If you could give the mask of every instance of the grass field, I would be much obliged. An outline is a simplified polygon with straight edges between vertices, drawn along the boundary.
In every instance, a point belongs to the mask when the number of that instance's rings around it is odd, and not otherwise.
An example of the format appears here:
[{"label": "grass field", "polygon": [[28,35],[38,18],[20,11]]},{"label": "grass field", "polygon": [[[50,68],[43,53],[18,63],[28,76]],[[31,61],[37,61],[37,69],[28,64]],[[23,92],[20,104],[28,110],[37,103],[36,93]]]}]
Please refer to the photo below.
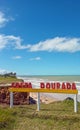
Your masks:
[{"label": "grass field", "polygon": [[0,76],[0,83],[9,83],[22,81],[22,79],[18,79],[15,77],[6,77]]},{"label": "grass field", "polygon": [[39,112],[36,111],[36,105],[17,106],[14,106],[16,107],[10,109],[9,106],[0,106],[0,130],[80,130],[80,103],[78,103],[78,113],[74,113],[74,108],[73,101],[66,100],[66,101],[59,102],[55,102],[51,104],[41,104],[41,108]]}]

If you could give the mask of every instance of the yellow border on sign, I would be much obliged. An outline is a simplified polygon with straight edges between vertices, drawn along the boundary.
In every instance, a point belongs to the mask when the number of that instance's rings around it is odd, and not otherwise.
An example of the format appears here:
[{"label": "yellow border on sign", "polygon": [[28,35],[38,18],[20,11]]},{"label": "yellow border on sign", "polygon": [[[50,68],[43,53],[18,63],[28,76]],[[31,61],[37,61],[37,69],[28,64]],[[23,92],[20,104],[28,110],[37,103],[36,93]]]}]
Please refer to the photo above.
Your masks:
[{"label": "yellow border on sign", "polygon": [[78,94],[78,90],[74,90],[70,89],[69,90],[65,89],[43,89],[29,88],[9,88],[9,91],[12,92],[39,92],[43,93],[41,92],[48,93],[59,93],[72,94]]}]

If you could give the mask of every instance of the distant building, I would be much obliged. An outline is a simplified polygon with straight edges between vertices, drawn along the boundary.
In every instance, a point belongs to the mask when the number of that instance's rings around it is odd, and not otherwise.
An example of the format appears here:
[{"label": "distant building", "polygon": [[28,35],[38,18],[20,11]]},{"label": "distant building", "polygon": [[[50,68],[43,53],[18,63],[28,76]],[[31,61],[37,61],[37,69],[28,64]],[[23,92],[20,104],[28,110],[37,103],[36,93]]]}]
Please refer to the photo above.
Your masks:
[{"label": "distant building", "polygon": [[7,77],[16,77],[16,73],[10,72],[11,73],[0,74],[0,76]]}]

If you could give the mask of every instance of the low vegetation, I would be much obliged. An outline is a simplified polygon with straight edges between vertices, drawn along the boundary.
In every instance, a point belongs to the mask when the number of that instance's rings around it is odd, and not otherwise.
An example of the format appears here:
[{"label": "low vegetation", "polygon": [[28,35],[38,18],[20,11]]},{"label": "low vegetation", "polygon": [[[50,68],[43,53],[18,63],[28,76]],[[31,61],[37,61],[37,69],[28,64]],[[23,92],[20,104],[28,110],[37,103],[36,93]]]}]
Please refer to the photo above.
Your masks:
[{"label": "low vegetation", "polygon": [[0,76],[0,84],[5,83],[9,83],[22,81],[22,79],[16,79],[18,78],[14,77],[6,76],[8,77]]},{"label": "low vegetation", "polygon": [[66,101],[59,102],[55,102],[51,104],[41,104],[41,108],[39,112],[36,111],[36,105],[30,105],[16,106],[10,109],[9,106],[0,106],[0,130],[32,130],[80,130],[80,103],[78,103],[78,113],[74,113],[74,104],[72,100],[64,100]]}]

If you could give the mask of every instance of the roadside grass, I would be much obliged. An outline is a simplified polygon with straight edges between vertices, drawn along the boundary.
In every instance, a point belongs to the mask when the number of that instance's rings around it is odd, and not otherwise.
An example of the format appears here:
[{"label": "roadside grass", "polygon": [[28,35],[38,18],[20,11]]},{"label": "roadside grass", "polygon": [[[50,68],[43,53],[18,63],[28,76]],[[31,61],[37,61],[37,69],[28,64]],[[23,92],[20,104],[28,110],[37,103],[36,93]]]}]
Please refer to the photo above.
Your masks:
[{"label": "roadside grass", "polygon": [[9,108],[9,106],[0,106],[0,130],[80,130],[80,103],[78,103],[78,112],[76,113],[74,113],[74,102],[69,100],[65,100],[65,101],[50,103],[52,104],[41,104],[40,106],[40,110],[38,113],[36,110],[36,105],[26,105],[14,106],[13,108]]}]

